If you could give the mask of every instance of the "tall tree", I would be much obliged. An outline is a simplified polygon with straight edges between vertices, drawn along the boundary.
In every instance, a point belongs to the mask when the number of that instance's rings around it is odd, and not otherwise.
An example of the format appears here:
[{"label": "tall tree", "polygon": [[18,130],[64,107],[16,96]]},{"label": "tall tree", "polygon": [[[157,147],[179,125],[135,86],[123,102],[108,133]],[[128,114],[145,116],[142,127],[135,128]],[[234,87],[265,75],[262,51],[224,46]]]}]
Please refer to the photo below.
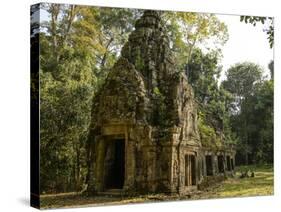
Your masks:
[{"label": "tall tree", "polygon": [[[177,53],[177,60],[181,68],[184,68],[191,58],[192,53],[194,49],[200,47],[206,49],[204,50],[210,49],[215,50],[219,52],[228,39],[228,33],[227,26],[222,22],[213,14],[202,13],[184,12],[165,12],[163,15],[165,21],[172,39],[171,44],[172,49]],[[209,41],[212,41],[212,46],[209,46]]]},{"label": "tall tree", "polygon": [[260,161],[261,162],[272,162],[272,158],[271,154],[273,149],[272,145],[273,141],[273,81],[263,78],[263,70],[258,65],[251,63],[241,63],[233,66],[226,73],[227,78],[222,84],[226,90],[227,90],[234,96],[232,104],[233,105],[231,113],[231,127],[237,136],[239,141],[238,144],[238,162],[247,164]]},{"label": "tall tree", "polygon": [[99,80],[98,84],[101,85],[108,73],[108,72],[115,62],[120,54],[121,49],[127,40],[130,32],[133,31],[135,22],[142,13],[142,10],[134,9],[107,8],[106,8],[90,8],[91,11],[95,11],[95,18],[100,29],[100,33],[98,35],[97,40],[100,46],[104,47],[95,54],[96,62],[96,72],[95,74]]},{"label": "tall tree", "polygon": [[222,82],[222,86],[233,95],[235,101],[233,101],[232,108],[234,113],[239,111],[241,108],[242,101],[253,93],[255,84],[261,82],[263,77],[262,76],[263,71],[262,68],[255,64],[253,63],[246,62],[242,63],[238,63],[228,69],[226,73],[226,80]]},{"label": "tall tree", "polygon": [[270,74],[271,80],[274,80],[274,62],[275,61],[271,60],[268,66],[269,70],[270,70]]},{"label": "tall tree", "polygon": [[[40,161],[42,182],[41,192],[63,192],[81,189],[83,172],[85,172],[85,161],[80,153],[84,151],[85,139],[83,140],[87,133],[91,109],[91,100],[94,93],[94,83],[96,79],[93,73],[93,67],[95,64],[93,53],[99,46],[97,42],[91,38],[90,34],[83,34],[80,32],[90,31],[92,35],[96,31],[95,24],[91,28],[76,26],[82,22],[79,16],[83,12],[81,7],[70,5],[59,5],[53,4],[49,5],[44,5],[51,15],[51,20],[45,24],[46,29],[40,35],[41,52],[40,57],[41,64],[40,77],[40,93],[41,143],[40,147],[41,151],[41,157]],[[80,33],[79,37],[76,35]]]},{"label": "tall tree", "polygon": [[45,3],[42,8],[46,10],[51,18],[43,23],[40,38],[40,43],[41,47],[40,62],[41,66],[40,74],[41,136],[41,178],[42,176],[41,192],[63,192],[77,190],[81,190],[85,181],[87,166],[85,143],[89,128],[92,99],[99,85],[106,78],[107,71],[117,58],[119,49],[127,39],[126,35],[132,30],[134,16],[137,12],[121,9],[97,8],[71,5],[49,4]]},{"label": "tall tree", "polygon": [[233,143],[235,139],[234,139],[230,129],[229,122],[228,104],[231,98],[229,93],[221,87],[219,86],[218,81],[219,75],[220,77],[221,68],[218,64],[219,58],[217,52],[213,52],[205,54],[199,49],[195,49],[192,54],[188,64],[188,79],[190,83],[194,88],[195,96],[199,105],[199,128],[202,144],[211,147],[222,147],[223,144],[227,144]]}]

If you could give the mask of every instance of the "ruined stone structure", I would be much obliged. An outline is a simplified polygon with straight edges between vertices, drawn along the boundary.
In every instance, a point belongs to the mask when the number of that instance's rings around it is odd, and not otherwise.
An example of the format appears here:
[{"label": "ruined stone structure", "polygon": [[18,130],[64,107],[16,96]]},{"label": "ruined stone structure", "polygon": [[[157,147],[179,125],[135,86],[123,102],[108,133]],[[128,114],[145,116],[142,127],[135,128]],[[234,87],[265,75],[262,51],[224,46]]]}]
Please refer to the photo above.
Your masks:
[{"label": "ruined stone structure", "polygon": [[90,170],[88,178],[88,192],[92,193],[105,191],[111,189],[118,189],[123,192],[134,193],[161,192],[183,194],[194,190],[204,183],[205,176],[215,176],[220,175],[225,176],[226,170],[232,171],[235,163],[234,158],[235,151],[222,149],[215,152],[201,145],[197,124],[197,109],[192,88],[188,83],[185,75],[175,68],[175,62],[169,47],[169,40],[161,21],[161,16],[159,12],[151,11],[145,11],[143,16],[136,22],[135,29],[131,34],[128,41],[123,48],[120,57],[110,72],[104,85],[94,99],[91,128],[89,138],[89,162]]}]

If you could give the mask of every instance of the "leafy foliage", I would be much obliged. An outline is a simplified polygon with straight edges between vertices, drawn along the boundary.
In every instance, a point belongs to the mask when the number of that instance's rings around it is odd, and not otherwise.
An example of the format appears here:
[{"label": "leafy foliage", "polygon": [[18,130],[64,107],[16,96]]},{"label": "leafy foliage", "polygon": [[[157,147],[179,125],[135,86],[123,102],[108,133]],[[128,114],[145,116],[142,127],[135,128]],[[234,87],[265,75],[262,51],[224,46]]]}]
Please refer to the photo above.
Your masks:
[{"label": "leafy foliage", "polygon": [[240,111],[242,101],[249,96],[252,95],[255,88],[255,84],[261,82],[262,80],[262,76],[263,70],[257,65],[253,63],[245,62],[243,63],[238,63],[232,66],[228,69],[226,74],[227,80],[223,81],[222,84],[223,87],[232,94],[233,98],[233,100],[230,106],[231,110],[232,108],[232,113],[236,113]]},{"label": "leafy foliage", "polygon": [[41,112],[40,123],[41,130],[40,134],[41,140],[40,146],[41,154],[40,164],[41,168],[41,192],[63,192],[77,190],[82,190],[87,170],[86,145],[86,138],[88,134],[91,114],[92,99],[98,89],[99,85],[103,83],[109,69],[116,59],[118,54],[118,48],[123,45],[126,40],[126,35],[132,28],[135,14],[134,11],[107,8],[103,9],[71,5],[47,4],[43,4],[43,8],[50,14],[50,20],[46,22],[42,23],[42,31],[40,35],[40,44],[41,48],[40,61],[41,66],[40,75],[40,108]]},{"label": "leafy foliage", "polygon": [[238,163],[247,163],[264,162],[273,163],[273,80],[265,80],[262,76],[263,70],[258,65],[250,63],[242,63],[232,66],[227,72],[227,79],[222,83],[225,89],[229,91],[234,97],[231,104],[235,106],[235,110],[232,110],[231,121],[231,125],[232,131],[238,136]]},{"label": "leafy foliage", "polygon": [[[180,69],[184,69],[187,64],[191,58],[192,53],[194,49],[199,48],[203,48],[206,50],[215,50],[216,52],[220,52],[222,46],[225,44],[228,39],[228,33],[227,26],[222,22],[213,14],[202,13],[184,12],[165,12],[163,15],[163,19],[165,20],[171,40],[171,47],[177,55],[177,62],[180,68]],[[209,47],[209,41],[213,44]]]},{"label": "leafy foliage", "polygon": [[205,145],[209,147],[221,147],[225,143],[231,143],[235,142],[229,126],[229,120],[228,105],[231,98],[230,94],[226,90],[219,86],[218,79],[220,75],[221,69],[218,65],[218,60],[219,60],[217,52],[213,52],[206,54],[202,53],[202,51],[198,49],[195,49],[192,54],[191,58],[188,65],[188,79],[190,83],[194,88],[195,96],[199,104],[199,129],[201,137],[201,142]]},{"label": "leafy foliage", "polygon": [[262,23],[263,25],[267,24],[268,25],[264,30],[266,33],[268,37],[267,38],[270,45],[270,48],[273,48],[274,42],[274,33],[273,18],[271,17],[267,17],[249,16],[242,16],[241,15],[240,20],[242,23],[243,21],[247,24],[248,23],[253,24],[251,25],[256,26],[257,23]]}]

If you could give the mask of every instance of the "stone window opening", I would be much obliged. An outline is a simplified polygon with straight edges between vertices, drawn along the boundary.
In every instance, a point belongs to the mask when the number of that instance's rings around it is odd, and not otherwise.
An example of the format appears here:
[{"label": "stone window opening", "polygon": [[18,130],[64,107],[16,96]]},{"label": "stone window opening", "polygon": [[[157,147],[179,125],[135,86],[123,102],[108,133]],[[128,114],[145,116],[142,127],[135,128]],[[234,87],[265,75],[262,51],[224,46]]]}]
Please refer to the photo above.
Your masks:
[{"label": "stone window opening", "polygon": [[232,170],[231,165],[231,163],[230,156],[227,156],[227,170],[230,171]]},{"label": "stone window opening", "polygon": [[224,173],[224,159],[223,155],[219,155],[218,158],[218,169],[219,173]]},{"label": "stone window opening", "polygon": [[212,156],[211,155],[207,155],[205,156],[206,162],[206,172],[207,176],[213,176],[213,171]]},{"label": "stone window opening", "polygon": [[196,184],[196,159],[195,155],[190,154],[186,154],[188,155],[185,155],[185,186],[195,186]]},{"label": "stone window opening", "polygon": [[234,161],[232,157],[230,161],[231,161],[231,169],[234,170]]}]

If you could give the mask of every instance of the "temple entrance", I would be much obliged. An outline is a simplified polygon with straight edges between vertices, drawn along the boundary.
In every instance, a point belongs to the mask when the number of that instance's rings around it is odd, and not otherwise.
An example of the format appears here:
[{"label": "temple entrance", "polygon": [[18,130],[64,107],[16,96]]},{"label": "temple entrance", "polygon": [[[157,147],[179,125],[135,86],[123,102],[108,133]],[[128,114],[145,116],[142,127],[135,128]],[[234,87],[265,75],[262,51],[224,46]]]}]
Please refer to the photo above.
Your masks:
[{"label": "temple entrance", "polygon": [[213,175],[213,171],[212,156],[211,155],[207,155],[205,156],[206,160],[206,172],[207,176],[212,176]]},{"label": "temple entrance", "polygon": [[224,156],[223,155],[219,155],[218,158],[218,169],[219,173],[224,173]]},{"label": "temple entrance", "polygon": [[123,139],[114,139],[107,141],[106,149],[106,153],[104,163],[104,185],[105,189],[122,189],[124,184],[125,161],[125,140]]},{"label": "temple entrance", "polygon": [[231,165],[230,156],[227,156],[227,170],[229,171],[233,170],[231,168]]},{"label": "temple entrance", "polygon": [[231,160],[231,169],[234,170],[234,161],[232,157]]},{"label": "temple entrance", "polygon": [[195,155],[188,154],[186,155],[185,156],[185,186],[192,186],[196,185],[196,160]]}]

